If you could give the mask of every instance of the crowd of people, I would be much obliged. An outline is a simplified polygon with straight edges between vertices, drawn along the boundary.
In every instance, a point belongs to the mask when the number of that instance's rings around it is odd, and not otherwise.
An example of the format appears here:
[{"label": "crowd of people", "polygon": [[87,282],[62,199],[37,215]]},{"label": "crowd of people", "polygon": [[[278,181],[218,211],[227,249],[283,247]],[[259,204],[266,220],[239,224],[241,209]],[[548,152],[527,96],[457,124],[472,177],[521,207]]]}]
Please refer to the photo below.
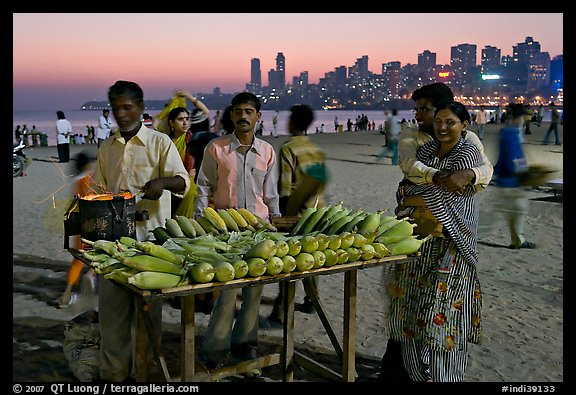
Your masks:
[{"label": "crowd of people", "polygon": [[[413,91],[415,127],[403,127],[394,108],[385,121],[386,147],[378,159],[389,155],[404,175],[396,190],[396,217],[426,218],[437,223],[441,231],[430,234],[417,259],[392,272],[385,280],[389,294],[389,339],[382,361],[382,381],[464,381],[468,360],[467,343],[478,343],[481,336],[482,293],[477,273],[479,217],[478,202],[483,190],[495,180],[502,193],[502,210],[515,215],[510,221],[511,248],[537,248],[522,235],[527,203],[518,192],[521,183],[516,177],[525,163],[521,148],[525,105],[510,103],[503,118],[509,121],[501,131],[499,160],[494,167],[487,158],[481,141],[488,118],[481,108],[476,118],[478,134],[469,130],[473,120],[467,107],[455,100],[449,86],[435,82]],[[116,125],[112,126],[109,109],[102,112],[97,135],[99,148],[92,176],[93,187],[112,192],[128,189],[133,192],[143,191],[143,198],[137,202],[137,209],[149,211],[149,221],[137,223],[136,236],[138,240],[149,239],[150,231],[175,215],[202,216],[204,208],[245,208],[270,222],[278,216],[297,215],[308,207],[326,205],[324,191],[329,175],[324,152],[305,135],[314,119],[314,111],[305,104],[292,106],[287,126],[291,136],[276,153],[272,145],[260,138],[261,102],[256,95],[246,91],[235,95],[228,107],[211,118],[210,111],[197,97],[182,89],[175,90],[172,102],[153,118],[144,113],[143,90],[134,82],[118,81],[110,87],[108,95]],[[236,312],[237,288],[221,290],[207,312],[210,316],[198,358],[210,369],[219,368],[229,363],[255,359],[258,353],[259,312],[263,285],[241,288],[242,304]],[[103,380],[116,381],[132,380],[134,359],[130,327],[134,319],[134,295],[102,278],[98,285],[101,336],[100,375]],[[60,110],[58,114],[58,151],[61,163],[69,160],[69,123]],[[269,320],[279,322],[283,319],[282,302],[284,289],[280,283],[279,293]],[[161,303],[151,302],[150,309],[156,334],[160,339]],[[307,289],[318,295],[316,277],[311,277]],[[304,302],[306,312],[315,312],[308,293]],[[370,123],[359,118],[355,123],[366,129]],[[557,129],[552,124],[545,139],[554,131],[558,143]],[[69,287],[62,301],[71,299]],[[262,373],[256,368],[249,375],[257,376]]]}]

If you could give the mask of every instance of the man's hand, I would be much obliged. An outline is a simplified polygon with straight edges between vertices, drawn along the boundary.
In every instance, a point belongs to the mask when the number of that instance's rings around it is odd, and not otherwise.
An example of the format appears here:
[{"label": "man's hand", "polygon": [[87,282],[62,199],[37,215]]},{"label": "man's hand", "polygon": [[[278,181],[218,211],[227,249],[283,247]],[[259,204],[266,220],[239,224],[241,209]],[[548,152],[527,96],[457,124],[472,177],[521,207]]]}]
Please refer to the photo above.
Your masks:
[{"label": "man's hand", "polygon": [[434,178],[435,183],[447,191],[454,193],[458,195],[461,195],[466,187],[471,184],[475,176],[474,172],[470,169],[464,169],[466,170],[446,171],[438,171]]},{"label": "man's hand", "polygon": [[160,179],[155,179],[147,182],[142,189],[144,192],[143,199],[158,200],[162,196],[164,189],[164,182]]}]

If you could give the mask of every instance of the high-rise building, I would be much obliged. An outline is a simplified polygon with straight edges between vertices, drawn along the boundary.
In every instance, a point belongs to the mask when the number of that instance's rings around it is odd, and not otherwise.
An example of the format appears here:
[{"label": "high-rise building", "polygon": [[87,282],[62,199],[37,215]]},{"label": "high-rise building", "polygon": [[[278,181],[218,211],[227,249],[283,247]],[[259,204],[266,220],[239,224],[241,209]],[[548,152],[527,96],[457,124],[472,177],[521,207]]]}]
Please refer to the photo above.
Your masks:
[{"label": "high-rise building", "polygon": [[286,80],[285,75],[286,71],[285,64],[285,58],[282,52],[278,52],[277,56],[276,57],[276,71],[279,75],[278,78],[280,79],[279,83],[282,88],[286,85]]},{"label": "high-rise building", "polygon": [[397,61],[391,61],[393,62],[383,63],[382,66],[382,75],[384,83],[388,85],[388,89],[392,97],[396,98],[398,97],[401,85],[401,78],[400,74],[401,68],[401,62]]},{"label": "high-rise building", "polygon": [[563,88],[563,55],[558,55],[553,58],[550,62],[550,84],[552,88],[553,94],[557,94],[558,90]]},{"label": "high-rise building", "polygon": [[482,72],[486,74],[491,74],[500,67],[501,63],[501,50],[495,46],[486,45],[481,52],[481,60]]},{"label": "high-rise building", "polygon": [[477,47],[475,44],[464,43],[451,47],[450,64],[454,73],[455,88],[471,87],[470,86],[474,80],[474,74],[476,69]]},{"label": "high-rise building", "polygon": [[260,59],[258,58],[254,58],[252,59],[251,60],[251,78],[250,82],[253,87],[256,88],[261,88],[262,84],[261,76]]},{"label": "high-rise building", "polygon": [[418,54],[418,67],[421,73],[422,72],[428,72],[435,68],[436,66],[436,53],[434,53],[428,50],[424,50],[421,54]]}]

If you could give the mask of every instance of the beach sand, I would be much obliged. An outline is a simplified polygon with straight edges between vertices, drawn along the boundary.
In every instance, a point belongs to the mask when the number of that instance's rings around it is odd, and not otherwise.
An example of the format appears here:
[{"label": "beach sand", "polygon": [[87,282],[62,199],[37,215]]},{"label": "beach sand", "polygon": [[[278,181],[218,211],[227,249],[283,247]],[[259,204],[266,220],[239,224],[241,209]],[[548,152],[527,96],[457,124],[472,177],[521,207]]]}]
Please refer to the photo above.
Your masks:
[{"label": "beach sand", "polygon": [[[469,346],[469,365],[466,382],[560,382],[564,381],[563,366],[563,198],[543,188],[530,188],[530,207],[526,231],[527,239],[539,244],[536,250],[509,250],[509,230],[504,222],[496,223],[490,233],[480,234],[478,271],[483,293],[483,339],[481,344]],[[65,309],[57,309],[57,301],[64,289],[71,256],[64,249],[63,214],[72,195],[73,162],[66,164],[55,163],[56,147],[27,148],[26,154],[34,160],[27,170],[27,175],[13,180],[13,381],[65,382],[76,381],[63,354],[64,325],[81,311],[81,304]],[[387,208],[391,213],[395,206],[395,191],[402,172],[387,158],[377,163],[375,159],[382,147],[384,137],[375,131],[310,135],[325,150],[331,177],[327,190],[328,204],[342,202],[350,209],[363,208],[369,212]],[[388,301],[383,285],[383,268],[374,268],[358,271],[356,347],[358,381],[377,381],[380,360],[386,348],[387,334],[385,330]],[[303,286],[296,284],[295,349],[307,354],[314,354],[335,370],[340,371],[335,352],[317,315],[305,314],[297,310],[303,298]],[[563,146],[541,145],[548,123],[540,127],[532,126],[533,135],[526,136],[525,150],[529,163],[544,163],[559,169],[554,178],[563,178]],[[319,294],[336,334],[341,340],[342,328],[343,274],[320,276]],[[177,365],[179,350],[179,312],[166,303],[164,309],[164,348],[167,360]],[[281,343],[281,329],[261,328],[260,352],[278,348]],[[488,125],[484,142],[487,154],[494,164],[496,159],[497,126]],[[277,284],[265,285],[261,314],[262,319],[269,314],[272,300],[277,292]],[[326,381],[322,377],[298,367],[294,381]],[[265,381],[281,381],[279,367],[270,367],[263,370]],[[197,312],[196,320],[200,342],[209,317]],[[85,149],[94,154],[97,146],[71,146],[71,156]],[[277,148],[287,137],[272,138],[263,137]],[[482,192],[482,202],[494,192],[492,186]]]}]

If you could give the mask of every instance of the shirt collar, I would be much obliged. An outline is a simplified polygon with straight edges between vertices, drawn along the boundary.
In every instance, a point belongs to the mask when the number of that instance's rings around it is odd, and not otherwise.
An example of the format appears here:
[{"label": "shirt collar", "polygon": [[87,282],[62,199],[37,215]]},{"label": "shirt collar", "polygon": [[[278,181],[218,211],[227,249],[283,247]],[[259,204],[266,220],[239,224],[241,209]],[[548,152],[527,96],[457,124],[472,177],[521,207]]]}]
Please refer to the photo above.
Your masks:
[{"label": "shirt collar", "polygon": [[[148,128],[141,123],[141,126],[136,135],[131,138],[133,139],[137,139],[144,145],[146,145],[149,137],[149,134],[147,130]],[[118,127],[114,130],[114,137],[115,139],[123,144],[127,144],[125,140],[122,136]],[[156,132],[159,133],[161,132]]]},{"label": "shirt collar", "polygon": [[[229,135],[230,137],[230,152],[237,150],[239,147],[243,146],[238,139],[235,133],[235,131],[233,134]],[[261,140],[255,136],[254,135],[254,140],[250,150],[254,152],[258,155],[260,155],[262,151],[262,140]]]}]

